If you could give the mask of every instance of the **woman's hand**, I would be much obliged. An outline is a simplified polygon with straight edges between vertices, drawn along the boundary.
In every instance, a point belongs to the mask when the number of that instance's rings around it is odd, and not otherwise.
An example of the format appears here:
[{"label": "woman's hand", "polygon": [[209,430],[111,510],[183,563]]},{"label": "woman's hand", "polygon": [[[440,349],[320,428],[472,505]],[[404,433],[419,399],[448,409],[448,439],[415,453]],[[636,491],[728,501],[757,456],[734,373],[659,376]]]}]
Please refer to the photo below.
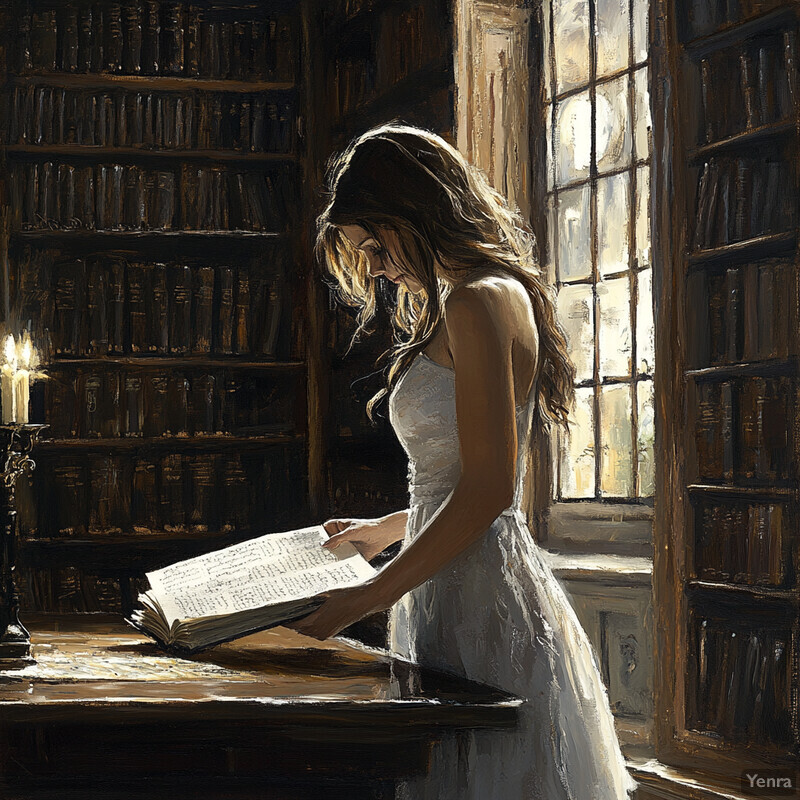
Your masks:
[{"label": "woman's hand", "polygon": [[391,604],[381,598],[374,583],[369,582],[360,586],[330,591],[322,595],[323,603],[318,609],[302,619],[287,623],[288,627],[313,638],[323,640],[335,635],[343,629],[366,616],[388,608]]},{"label": "woman's hand", "polygon": [[[374,579],[356,587],[333,590],[321,595],[323,602],[321,606],[309,615],[286,626],[306,635],[322,640],[333,636],[341,630],[368,615],[388,608],[393,602],[382,598]],[[332,550],[346,542],[352,543],[365,559],[370,560],[391,545],[404,538],[409,510],[405,509],[376,519],[332,519],[323,523],[323,527],[330,537],[322,546]]]},{"label": "woman's hand", "polygon": [[405,511],[377,519],[333,519],[323,523],[323,527],[330,537],[322,546],[332,551],[346,541],[352,543],[362,556],[369,561],[391,545],[403,538],[405,531]]}]

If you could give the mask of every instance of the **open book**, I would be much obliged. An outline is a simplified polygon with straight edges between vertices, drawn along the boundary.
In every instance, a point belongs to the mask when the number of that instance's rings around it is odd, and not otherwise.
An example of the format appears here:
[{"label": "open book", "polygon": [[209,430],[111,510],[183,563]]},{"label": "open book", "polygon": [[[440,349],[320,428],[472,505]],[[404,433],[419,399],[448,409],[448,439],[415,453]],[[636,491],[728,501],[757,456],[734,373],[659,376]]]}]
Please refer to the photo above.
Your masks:
[{"label": "open book", "polygon": [[269,534],[200,556],[185,560],[146,574],[151,588],[137,597],[140,605],[127,621],[154,639],[166,649],[189,653],[304,616],[321,604],[319,594],[334,589],[358,585],[372,577],[376,571],[350,543],[344,543],[331,552],[320,545],[329,538],[322,525],[290,531]]}]

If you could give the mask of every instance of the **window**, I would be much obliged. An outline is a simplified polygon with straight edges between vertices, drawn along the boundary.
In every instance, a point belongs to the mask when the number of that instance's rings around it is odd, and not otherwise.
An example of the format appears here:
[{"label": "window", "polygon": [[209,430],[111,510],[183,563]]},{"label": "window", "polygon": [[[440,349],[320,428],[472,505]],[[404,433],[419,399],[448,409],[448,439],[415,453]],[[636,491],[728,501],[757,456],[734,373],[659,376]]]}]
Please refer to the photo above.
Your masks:
[{"label": "window", "polygon": [[576,367],[576,403],[570,435],[557,433],[554,490],[555,500],[635,501],[652,496],[654,480],[653,450],[654,430],[653,374],[654,336],[649,200],[651,131],[648,73],[648,0],[545,0],[543,6],[543,41],[547,159],[545,189],[548,237],[548,267],[558,292],[558,311]]}]

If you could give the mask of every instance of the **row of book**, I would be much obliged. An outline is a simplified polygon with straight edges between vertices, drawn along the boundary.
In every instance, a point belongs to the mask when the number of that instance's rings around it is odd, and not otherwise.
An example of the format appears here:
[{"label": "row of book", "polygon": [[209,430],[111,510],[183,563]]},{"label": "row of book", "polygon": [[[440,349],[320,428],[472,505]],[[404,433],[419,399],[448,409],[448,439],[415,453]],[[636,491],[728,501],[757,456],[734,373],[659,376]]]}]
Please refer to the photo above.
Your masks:
[{"label": "row of book", "polygon": [[373,45],[369,52],[380,54],[378,58],[365,54],[360,46],[356,52],[342,51],[334,62],[329,73],[328,97],[334,113],[343,116],[386,91],[403,79],[435,62],[434,54],[442,52],[444,35],[441,21],[437,21],[431,11],[420,5],[399,13],[392,12],[381,15],[373,33]]},{"label": "row of book", "polygon": [[743,378],[737,381],[701,382],[697,384],[697,416],[695,434],[698,479],[716,482],[742,480],[763,483],[792,480],[791,467],[793,462],[791,433],[795,416],[793,379],[785,376],[768,378],[764,377]]},{"label": "row of book", "polygon": [[329,72],[327,97],[333,114],[339,118],[343,117],[371,99],[376,94],[375,69],[374,64],[369,60],[347,57],[337,59]]},{"label": "row of book", "polygon": [[386,384],[383,372],[385,361],[375,366],[375,357],[346,359],[334,370],[331,380],[331,395],[337,399],[336,432],[339,436],[351,437],[376,435],[378,426],[385,422],[386,410],[385,403],[375,411],[385,419],[374,422],[369,419],[366,412],[366,405],[370,398]]},{"label": "row of book", "polygon": [[789,526],[785,505],[780,503],[732,503],[722,504],[706,501],[698,504],[695,517],[694,575],[703,580],[781,587],[785,584],[787,573],[783,550]]},{"label": "row of book", "polygon": [[789,747],[793,741],[791,708],[792,638],[790,630],[771,626],[754,629],[743,628],[693,614],[690,651],[691,669],[695,673],[694,688],[687,702],[687,727],[714,733],[729,741],[767,742]]},{"label": "row of book", "polygon": [[713,33],[722,28],[727,28],[785,5],[785,0],[712,0],[682,0],[678,5],[678,20],[680,35],[684,41]]},{"label": "row of book", "polygon": [[393,469],[388,463],[380,470],[362,468],[354,471],[353,464],[339,464],[340,468],[334,470],[333,513],[346,515],[373,516],[387,513],[385,509],[399,508],[408,503],[408,492],[405,472],[400,469]]},{"label": "row of book", "polygon": [[256,8],[216,10],[183,2],[148,0],[120,2],[52,5],[21,13],[16,19],[13,66],[20,74],[32,71],[99,72],[135,75],[159,75],[252,80],[291,80],[294,72],[295,38],[292,16],[284,14],[265,14]]},{"label": "row of book", "polygon": [[364,341],[366,337],[363,333],[351,347],[352,340],[357,328],[356,315],[358,310],[339,303],[335,298],[333,292],[329,292],[329,323],[327,335],[327,343],[333,353],[342,356],[349,352],[360,351],[359,344]]},{"label": "row of book", "polygon": [[791,262],[766,260],[717,271],[696,270],[689,275],[687,283],[689,316],[689,343],[691,368],[788,357],[791,350],[792,321],[798,289],[795,266]]},{"label": "row of book", "polygon": [[11,145],[88,145],[106,147],[133,147],[159,149],[216,149],[246,152],[267,152],[288,153],[292,150],[295,119],[293,103],[279,96],[223,94],[201,92],[181,94],[120,90],[95,92],[29,85],[15,88],[11,98],[7,140]]},{"label": "row of book", "polygon": [[348,305],[340,299],[339,289],[334,283],[328,282],[327,289],[328,322],[327,337],[328,347],[338,356],[345,356],[349,354],[365,354],[367,346],[370,352],[374,352],[373,361],[379,354],[391,349],[393,342],[391,332],[392,322],[391,318],[396,304],[395,289],[389,282],[379,284],[373,318],[367,323],[366,328],[360,332],[354,343],[353,338],[359,328],[357,318],[359,309]]},{"label": "row of book", "polygon": [[379,57],[376,61],[376,78],[377,86],[382,89],[388,88],[404,78],[423,68],[431,59],[431,54],[441,51],[444,29],[429,7],[421,4],[397,12],[392,9],[381,17],[375,52],[379,54],[391,54],[391,57]]},{"label": "row of book", "polygon": [[701,93],[703,116],[703,133],[706,141],[711,142],[771,123],[794,118],[797,98],[796,30],[785,30],[782,35],[775,35],[747,41],[746,46],[719,51],[700,60]]},{"label": "row of book", "polygon": [[285,174],[244,172],[218,167],[199,167],[184,165],[179,172],[147,169],[133,165],[103,164],[82,166],[47,161],[14,164],[11,171],[11,198],[22,228],[121,230],[238,230],[270,232],[284,230],[291,201],[289,181]]},{"label": "row of book", "polygon": [[[65,612],[80,613],[105,612],[119,615],[130,613],[130,609],[123,605],[123,591],[118,578],[90,574],[76,566],[65,566],[44,568],[17,565],[15,569],[15,582],[22,608],[59,613]],[[135,592],[128,592],[129,596],[136,596]]]},{"label": "row of book", "polygon": [[282,502],[302,499],[302,458],[290,453],[227,453],[169,454],[149,460],[127,455],[99,455],[76,461],[61,460],[41,465],[34,476],[34,492],[38,486],[52,500],[36,509],[36,516],[20,520],[20,535],[26,538],[74,537],[173,532],[214,532],[257,527],[271,522]]},{"label": "row of book", "polygon": [[285,171],[264,173],[231,171],[224,168],[194,168],[184,165],[181,175],[181,224],[184,229],[217,230],[283,231],[295,202],[292,183]]},{"label": "row of book", "polygon": [[21,284],[23,320],[50,332],[50,350],[56,356],[145,354],[158,355],[248,355],[275,357],[284,356],[281,326],[288,316],[288,286],[278,263],[271,274],[224,266],[197,266],[92,258],[54,263],[51,274],[27,272]]},{"label": "row of book", "polygon": [[797,201],[794,172],[789,162],[779,157],[749,156],[711,157],[699,171],[693,248],[704,249],[717,247],[772,233],[779,233],[792,229],[797,219]]},{"label": "row of book", "polygon": [[225,434],[252,435],[293,432],[302,409],[297,409],[292,385],[274,378],[207,369],[162,371],[132,370],[112,368],[69,376],[54,367],[44,385],[45,418],[49,425],[49,435],[57,439],[77,437],[82,438],[156,437]]},{"label": "row of book", "polygon": [[332,17],[339,19],[353,17],[361,13],[368,11],[377,11],[383,0],[338,0],[328,4],[328,10]]}]

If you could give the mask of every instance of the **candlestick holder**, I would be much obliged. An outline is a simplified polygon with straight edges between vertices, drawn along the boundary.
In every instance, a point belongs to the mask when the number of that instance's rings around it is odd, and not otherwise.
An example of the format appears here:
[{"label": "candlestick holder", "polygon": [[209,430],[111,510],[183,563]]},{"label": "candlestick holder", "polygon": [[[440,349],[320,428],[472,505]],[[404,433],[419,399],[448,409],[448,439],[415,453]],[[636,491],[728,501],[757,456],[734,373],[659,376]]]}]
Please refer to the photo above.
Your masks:
[{"label": "candlestick holder", "polygon": [[15,583],[16,536],[17,535],[15,489],[16,480],[26,471],[32,472],[36,465],[30,455],[40,434],[48,426],[37,424],[1,424],[0,429],[0,546],[0,663],[11,659],[28,663],[33,661],[30,655],[30,635],[19,619],[19,600]]}]

